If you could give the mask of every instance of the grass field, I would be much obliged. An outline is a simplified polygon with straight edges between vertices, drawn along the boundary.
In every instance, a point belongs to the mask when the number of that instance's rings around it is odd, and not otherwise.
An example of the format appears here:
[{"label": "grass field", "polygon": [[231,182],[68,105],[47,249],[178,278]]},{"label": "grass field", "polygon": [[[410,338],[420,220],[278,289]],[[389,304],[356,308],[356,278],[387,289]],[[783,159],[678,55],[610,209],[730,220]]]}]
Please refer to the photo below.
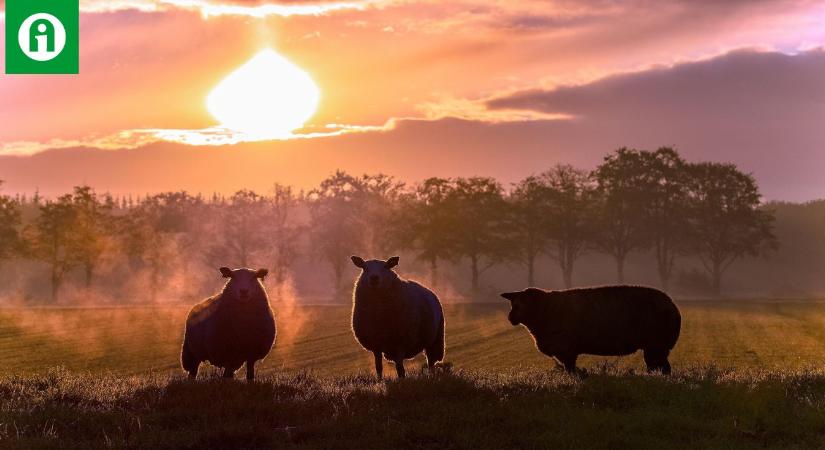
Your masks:
[{"label": "grass field", "polygon": [[[179,372],[178,359],[186,307],[137,307],[132,308],[34,309],[0,309],[0,373],[41,373],[48,368],[60,366],[72,371],[109,372],[116,374],[136,374],[150,372]],[[674,367],[711,364],[723,368],[795,369],[825,365],[825,301],[686,301],[679,304],[683,317],[682,335],[671,357]],[[308,371],[317,375],[355,374],[371,370],[371,355],[357,346],[350,329],[350,308],[346,306],[310,306],[291,308],[274,305],[277,314],[278,336],[274,350],[260,367],[262,373],[288,371]],[[447,322],[447,359],[455,368],[497,370],[553,367],[551,361],[537,352],[526,329],[509,325],[506,317],[508,305],[502,304],[450,305],[445,307]],[[621,358],[582,357],[581,364],[585,367],[612,365],[639,369],[643,367],[640,355]],[[408,363],[413,368],[423,364],[423,359]]]},{"label": "grass field", "polygon": [[408,363],[411,379],[378,383],[371,375],[371,356],[356,345],[349,328],[348,306],[275,307],[278,314],[279,338],[271,356],[262,364],[260,383],[222,382],[208,369],[202,382],[183,381],[177,360],[186,307],[51,309],[2,309],[0,317],[0,447],[160,447],[179,448],[228,447],[397,448],[413,447],[450,448],[663,448],[825,448],[825,301],[746,301],[688,301],[679,303],[683,316],[682,336],[672,356],[674,378],[644,375],[640,355],[623,358],[581,358],[590,375],[582,380],[553,370],[553,362],[538,353],[525,329],[508,324],[506,304],[446,306],[448,355],[453,370],[431,377],[418,374],[422,360]]}]

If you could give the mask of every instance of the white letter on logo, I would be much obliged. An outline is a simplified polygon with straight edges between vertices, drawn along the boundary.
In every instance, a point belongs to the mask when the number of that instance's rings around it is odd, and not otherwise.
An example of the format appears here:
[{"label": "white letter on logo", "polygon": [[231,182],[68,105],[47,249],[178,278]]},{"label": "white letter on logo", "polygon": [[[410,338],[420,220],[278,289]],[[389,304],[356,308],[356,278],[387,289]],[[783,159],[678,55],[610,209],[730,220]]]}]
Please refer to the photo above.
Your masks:
[{"label": "white letter on logo", "polygon": [[[42,62],[51,60],[58,56],[65,47],[66,39],[66,32],[62,23],[55,16],[45,13],[38,13],[28,17],[21,25],[18,34],[18,42],[21,49],[25,55],[31,59]],[[32,25],[37,21],[41,21],[36,30],[32,30]],[[51,24],[51,30],[42,22],[45,20]],[[53,40],[52,45],[52,51],[49,51],[49,40]],[[36,41],[33,49],[32,47],[32,40]],[[50,31],[53,36],[48,36]]]}]

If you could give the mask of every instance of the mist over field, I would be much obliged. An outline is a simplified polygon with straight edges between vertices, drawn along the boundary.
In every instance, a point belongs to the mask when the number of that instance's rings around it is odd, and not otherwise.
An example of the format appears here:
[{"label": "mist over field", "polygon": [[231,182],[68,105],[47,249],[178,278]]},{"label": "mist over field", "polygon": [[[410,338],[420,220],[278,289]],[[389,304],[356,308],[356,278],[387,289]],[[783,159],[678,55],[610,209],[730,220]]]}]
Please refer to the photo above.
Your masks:
[{"label": "mist over field", "polygon": [[825,294],[825,200],[797,203],[762,200],[756,180],[733,165],[685,162],[675,150],[664,148],[654,151],[620,149],[608,154],[594,172],[563,165],[553,166],[509,186],[489,177],[432,178],[412,185],[384,174],[353,175],[337,171],[312,190],[302,191],[276,183],[266,192],[242,190],[230,196],[179,191],[143,196],[114,196],[85,185],[59,197],[42,197],[37,193],[2,196],[3,228],[0,243],[0,305],[86,305],[191,304],[217,291],[222,284],[219,266],[269,268],[271,275],[264,281],[274,297],[288,304],[348,303],[356,269],[348,262],[351,254],[380,259],[401,255],[400,274],[432,285],[446,302],[497,301],[497,293],[533,285],[548,289],[620,283],[660,286],[677,298],[817,298]]}]

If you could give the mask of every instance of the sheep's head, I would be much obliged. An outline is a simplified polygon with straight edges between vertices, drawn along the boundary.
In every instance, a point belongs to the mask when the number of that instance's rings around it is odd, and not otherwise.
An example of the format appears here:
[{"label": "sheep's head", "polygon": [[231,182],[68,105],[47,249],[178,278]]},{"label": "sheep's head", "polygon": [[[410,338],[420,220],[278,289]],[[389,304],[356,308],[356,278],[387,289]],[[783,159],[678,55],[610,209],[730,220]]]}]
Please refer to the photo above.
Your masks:
[{"label": "sheep's head", "polygon": [[515,292],[502,293],[501,296],[511,302],[511,310],[508,316],[510,323],[514,326],[519,325],[529,318],[534,308],[538,301],[546,296],[547,292],[537,288],[528,288],[524,290]]},{"label": "sheep's head", "polygon": [[385,290],[392,286],[399,276],[392,269],[399,264],[399,257],[395,256],[385,261],[377,260],[373,260],[365,261],[361,258],[357,256],[351,256],[354,265],[362,270],[360,277],[358,282],[361,286],[376,290]]},{"label": "sheep's head", "polygon": [[224,278],[229,279],[224,288],[224,293],[228,293],[231,297],[240,301],[245,302],[253,299],[266,298],[264,288],[261,282],[268,273],[268,269],[261,269],[255,270],[244,268],[233,270],[227,267],[221,267],[220,271]]}]

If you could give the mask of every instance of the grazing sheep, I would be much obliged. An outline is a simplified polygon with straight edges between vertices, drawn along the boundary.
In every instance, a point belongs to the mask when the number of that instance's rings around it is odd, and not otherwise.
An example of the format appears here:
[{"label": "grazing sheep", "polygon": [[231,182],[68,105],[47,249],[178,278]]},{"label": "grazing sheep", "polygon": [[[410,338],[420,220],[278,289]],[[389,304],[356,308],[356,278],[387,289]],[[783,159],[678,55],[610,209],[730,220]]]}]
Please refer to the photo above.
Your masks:
[{"label": "grazing sheep", "polygon": [[399,263],[399,257],[393,257],[385,261],[376,260],[364,261],[361,257],[351,256],[352,261],[362,272],[355,285],[352,324],[355,337],[360,344],[374,355],[376,373],[380,379],[383,375],[382,355],[389,361],[393,361],[399,378],[405,377],[403,361],[414,357],[424,350],[431,372],[437,362],[443,360],[445,349],[444,337],[445,323],[442,308],[438,298],[432,291],[413,281],[401,279],[392,269]]},{"label": "grazing sheep", "polygon": [[680,312],[667,294],[656,289],[636,286],[608,286],[549,292],[534,287],[521,291],[500,294],[511,302],[512,307],[508,318],[513,326],[523,324],[533,336],[539,351],[558,360],[568,372],[575,371],[577,355],[588,354],[604,356],[628,355],[640,349],[644,351],[644,360],[649,371],[659,370],[664,374],[670,374],[671,370],[668,357],[680,334],[681,318]]},{"label": "grazing sheep", "polygon": [[229,279],[221,292],[194,306],[187,317],[181,356],[182,367],[192,379],[196,378],[200,362],[207,361],[218,367],[224,368],[223,377],[228,378],[234,377],[234,372],[246,363],[246,380],[254,380],[254,364],[269,354],[275,339],[276,331],[275,322],[266,291],[260,281],[266,277],[268,271],[264,269],[255,270],[247,269],[232,270],[223,266],[220,271],[224,278]]}]

